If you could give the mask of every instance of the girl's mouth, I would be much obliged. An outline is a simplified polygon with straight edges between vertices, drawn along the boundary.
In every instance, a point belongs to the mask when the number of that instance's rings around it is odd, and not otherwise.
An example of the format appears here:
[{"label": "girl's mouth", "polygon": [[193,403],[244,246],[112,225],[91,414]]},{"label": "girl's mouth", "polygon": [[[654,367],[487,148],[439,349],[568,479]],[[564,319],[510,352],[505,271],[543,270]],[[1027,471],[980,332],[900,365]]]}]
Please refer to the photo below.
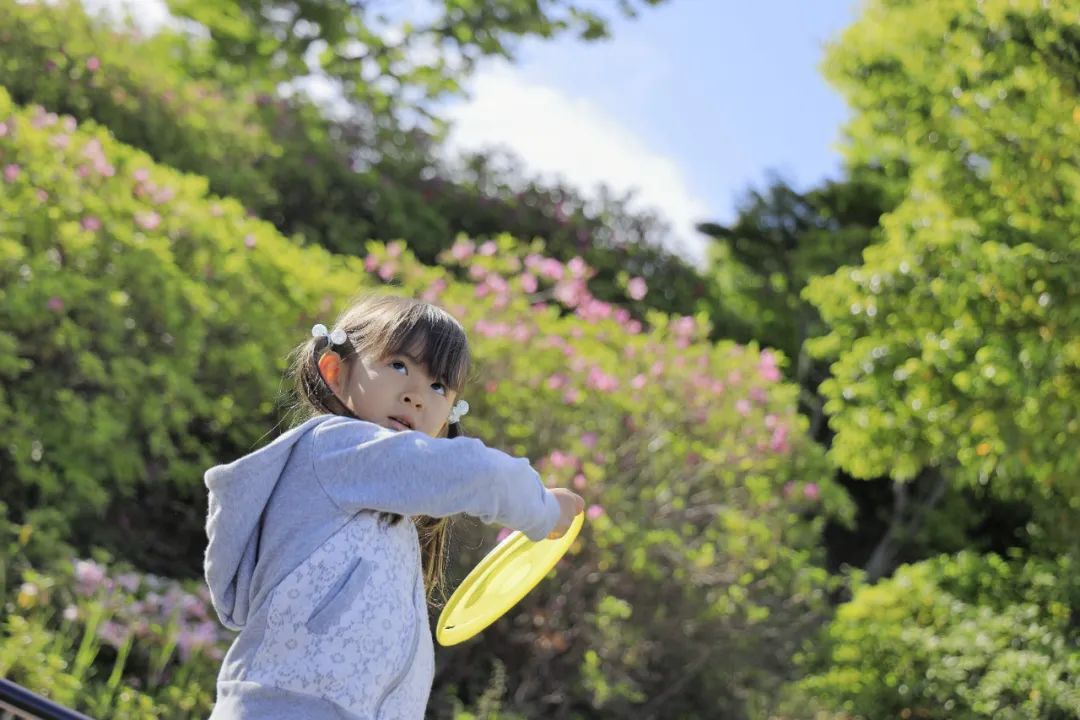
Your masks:
[{"label": "girl's mouth", "polygon": [[388,418],[391,423],[396,426],[395,429],[406,430],[412,430],[413,428],[411,424],[407,421],[403,419],[396,417],[392,416]]}]

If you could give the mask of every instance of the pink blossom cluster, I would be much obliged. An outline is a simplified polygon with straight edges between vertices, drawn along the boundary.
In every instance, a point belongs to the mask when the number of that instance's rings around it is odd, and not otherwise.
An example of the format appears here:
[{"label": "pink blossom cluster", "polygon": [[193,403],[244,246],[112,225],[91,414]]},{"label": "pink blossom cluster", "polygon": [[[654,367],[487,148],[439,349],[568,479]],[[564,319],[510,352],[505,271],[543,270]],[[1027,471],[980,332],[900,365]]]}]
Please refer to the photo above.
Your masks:
[{"label": "pink blossom cluster", "polygon": [[[105,602],[111,612],[109,618],[99,626],[98,633],[101,641],[119,648],[132,634],[136,639],[151,642],[167,642],[166,638],[155,637],[153,626],[168,627],[171,621],[175,622],[176,645],[182,661],[187,661],[196,651],[202,651],[215,660],[223,658],[222,644],[229,639],[209,611],[210,596],[205,587],[200,587],[195,594],[184,591],[178,584],[155,576],[127,572],[111,578],[105,567],[91,560],[76,559],[73,564],[76,596]],[[62,614],[69,621],[80,619],[87,610],[72,604]]]}]

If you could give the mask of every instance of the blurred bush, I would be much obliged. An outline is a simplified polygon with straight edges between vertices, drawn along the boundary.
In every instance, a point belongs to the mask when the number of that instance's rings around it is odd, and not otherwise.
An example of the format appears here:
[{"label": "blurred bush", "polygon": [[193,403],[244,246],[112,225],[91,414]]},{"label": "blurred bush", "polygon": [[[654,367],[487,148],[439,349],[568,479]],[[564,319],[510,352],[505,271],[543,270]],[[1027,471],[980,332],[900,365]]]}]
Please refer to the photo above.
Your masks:
[{"label": "blurred bush", "polygon": [[810,644],[799,663],[808,676],[799,681],[789,717],[868,718],[888,717],[963,720],[978,718],[1065,720],[1080,716],[1080,692],[1076,680],[1080,673],[1080,633],[1072,613],[1080,604],[1080,576],[1070,560],[1010,559],[964,552],[902,567],[892,578],[872,586],[857,584],[853,599],[839,607],[837,615],[821,638]]}]

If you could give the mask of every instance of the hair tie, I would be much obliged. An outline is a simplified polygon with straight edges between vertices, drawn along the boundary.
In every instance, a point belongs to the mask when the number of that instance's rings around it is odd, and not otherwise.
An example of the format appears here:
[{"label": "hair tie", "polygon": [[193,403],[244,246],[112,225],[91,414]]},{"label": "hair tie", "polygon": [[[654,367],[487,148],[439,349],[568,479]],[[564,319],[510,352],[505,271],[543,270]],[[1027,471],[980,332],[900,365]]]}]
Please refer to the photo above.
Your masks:
[{"label": "hair tie", "polygon": [[313,326],[311,332],[312,336],[317,339],[323,338],[327,341],[323,345],[327,343],[333,346],[338,346],[343,345],[348,341],[347,333],[342,329],[338,328],[331,332],[328,331],[325,325],[320,323]]},{"label": "hair tie", "polygon": [[470,407],[467,401],[463,400],[459,400],[453,407],[448,418],[450,423],[458,423],[462,417],[468,413]]}]

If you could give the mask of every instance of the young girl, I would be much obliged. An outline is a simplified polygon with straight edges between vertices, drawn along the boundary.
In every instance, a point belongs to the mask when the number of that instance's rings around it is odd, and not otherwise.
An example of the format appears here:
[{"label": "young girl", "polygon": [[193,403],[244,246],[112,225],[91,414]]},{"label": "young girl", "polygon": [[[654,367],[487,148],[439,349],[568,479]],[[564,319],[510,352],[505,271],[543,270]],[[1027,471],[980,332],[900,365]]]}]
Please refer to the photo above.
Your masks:
[{"label": "young girl", "polygon": [[241,631],[222,662],[212,720],[297,718],[422,719],[433,681],[434,655],[425,597],[441,588],[448,516],[462,512],[521,531],[533,540],[562,536],[583,507],[582,498],[565,489],[547,490],[527,460],[513,457],[460,434],[460,418],[469,408],[459,397],[471,363],[464,328],[442,309],[414,300],[381,296],[364,299],[341,315],[332,332],[316,324],[312,339],[297,349],[291,370],[304,420],[266,446],[227,465],[214,466],[204,475],[209,492],[205,572],[215,609],[225,626]]}]

